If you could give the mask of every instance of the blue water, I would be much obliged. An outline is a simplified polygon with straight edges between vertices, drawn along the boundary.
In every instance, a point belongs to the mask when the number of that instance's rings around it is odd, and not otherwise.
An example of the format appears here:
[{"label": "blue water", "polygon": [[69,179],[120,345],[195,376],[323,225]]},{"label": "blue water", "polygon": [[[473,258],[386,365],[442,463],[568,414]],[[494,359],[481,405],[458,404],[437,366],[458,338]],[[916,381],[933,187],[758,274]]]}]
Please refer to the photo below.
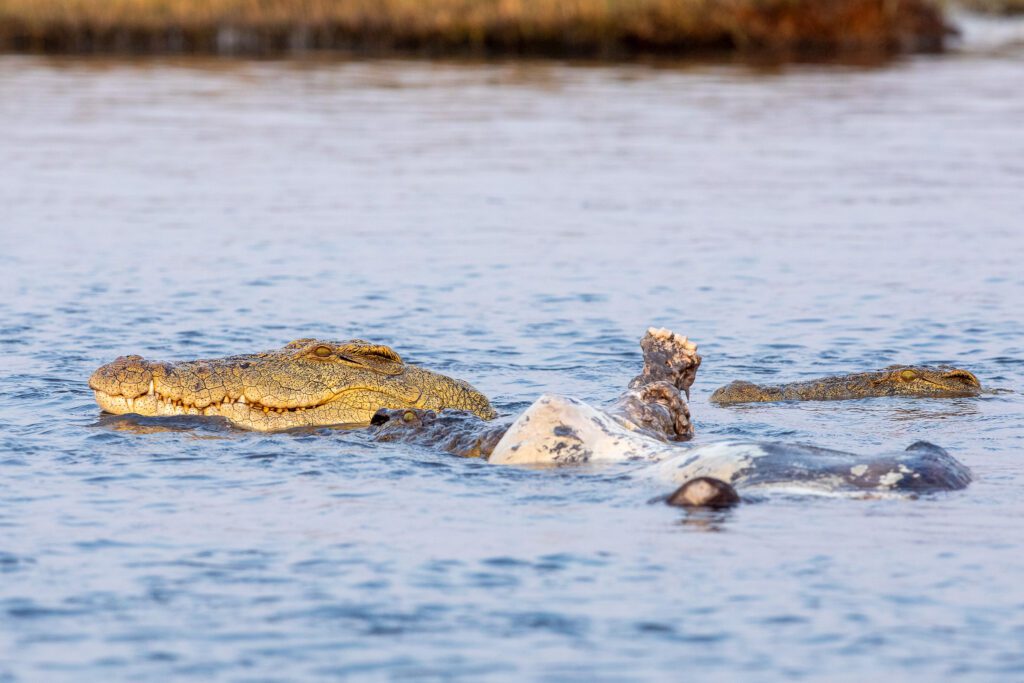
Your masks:
[{"label": "blue water", "polygon": [[[65,61],[7,56],[0,61],[0,681],[580,680],[831,681],[1024,681],[1024,269],[1024,99],[1020,50],[906,60],[881,68],[503,64],[404,62]],[[977,481],[964,491],[909,501],[774,497],[717,515],[688,514],[646,501],[668,490],[622,469],[535,471],[499,467],[406,445],[373,443],[361,430],[265,435],[196,420],[163,422],[101,416],[85,383],[93,368],[127,352],[169,360],[263,350],[299,337],[366,338],[393,345],[407,360],[469,380],[511,415],[548,390],[600,403],[614,398],[640,366],[638,340],[648,325],[668,326],[697,340],[705,359],[691,397],[698,444],[738,435],[869,452],[928,438],[971,466]],[[706,401],[714,387],[736,378],[781,381],[884,366],[896,362],[950,362],[974,371],[993,392],[979,398],[713,407]]]}]

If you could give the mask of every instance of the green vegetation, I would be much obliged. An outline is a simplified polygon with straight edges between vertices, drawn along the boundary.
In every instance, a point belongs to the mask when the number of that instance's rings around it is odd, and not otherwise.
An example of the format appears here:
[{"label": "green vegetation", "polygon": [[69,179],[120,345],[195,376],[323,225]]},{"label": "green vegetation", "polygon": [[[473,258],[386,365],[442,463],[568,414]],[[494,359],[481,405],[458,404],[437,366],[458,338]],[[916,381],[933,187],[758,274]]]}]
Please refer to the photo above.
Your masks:
[{"label": "green vegetation", "polygon": [[528,54],[611,57],[640,53],[684,54],[702,51],[729,50],[751,53],[887,52],[941,49],[945,28],[940,9],[931,0],[0,0],[0,49],[45,52],[180,52],[261,54],[320,49],[356,50],[374,53],[405,52],[435,54]]}]

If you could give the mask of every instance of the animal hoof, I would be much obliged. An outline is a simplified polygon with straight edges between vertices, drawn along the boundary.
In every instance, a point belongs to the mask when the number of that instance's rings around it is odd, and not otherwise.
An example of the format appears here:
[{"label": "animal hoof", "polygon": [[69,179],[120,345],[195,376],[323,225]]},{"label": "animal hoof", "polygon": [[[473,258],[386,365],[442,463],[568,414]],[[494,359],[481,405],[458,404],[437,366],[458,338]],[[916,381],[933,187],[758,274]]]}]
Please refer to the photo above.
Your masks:
[{"label": "animal hoof", "polygon": [[673,506],[686,507],[727,508],[740,503],[740,498],[734,487],[723,481],[708,477],[698,477],[688,481],[681,486],[667,498],[666,503]]},{"label": "animal hoof", "polygon": [[658,381],[667,381],[688,395],[702,359],[697,353],[697,344],[684,336],[678,335],[665,328],[650,328],[640,342],[644,357],[644,367],[641,373],[630,382],[630,388],[636,388]]}]

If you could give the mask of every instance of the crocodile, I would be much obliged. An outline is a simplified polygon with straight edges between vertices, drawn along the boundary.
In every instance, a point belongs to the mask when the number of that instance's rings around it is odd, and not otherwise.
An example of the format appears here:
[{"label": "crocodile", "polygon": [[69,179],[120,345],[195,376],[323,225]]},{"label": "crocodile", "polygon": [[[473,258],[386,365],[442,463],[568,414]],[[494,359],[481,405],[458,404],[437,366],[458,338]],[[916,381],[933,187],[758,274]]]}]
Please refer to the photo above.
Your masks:
[{"label": "crocodile", "polygon": [[666,502],[681,505],[728,506],[741,499],[737,492],[782,487],[834,492],[899,491],[914,493],[964,488],[971,479],[969,470],[938,446],[919,441],[905,450],[865,456],[802,445],[752,441],[730,441],[683,447],[695,435],[687,399],[701,362],[695,342],[665,329],[651,329],[641,339],[644,365],[617,400],[603,411],[571,397],[545,393],[515,419],[500,420],[486,397],[465,382],[406,364],[392,348],[360,340],[339,342],[300,338],[275,351],[215,359],[170,363],[147,361],[140,356],[124,356],[98,369],[89,380],[99,405],[108,413],[150,416],[200,415],[221,417],[242,428],[265,431],[334,424],[369,425],[376,440],[416,443],[504,465],[549,466],[634,462],[640,465],[637,474],[681,486]]},{"label": "crocodile", "polygon": [[894,493],[912,494],[965,488],[971,480],[970,471],[942,448],[923,441],[904,449],[867,456],[804,445],[738,440],[691,446],[681,445],[694,435],[687,398],[701,360],[694,343],[667,330],[650,329],[640,343],[645,356],[642,372],[631,380],[623,395],[603,411],[575,398],[553,394],[544,394],[511,422],[483,423],[473,415],[454,410],[382,409],[371,420],[377,440],[423,444],[459,455],[484,458],[497,465],[550,466],[634,462],[639,465],[635,475],[673,483],[680,487],[666,502],[678,505],[729,506],[740,499],[735,489],[751,492],[768,488],[818,492],[861,494]]},{"label": "crocodile", "polygon": [[756,402],[831,400],[844,400],[877,397],[967,397],[980,395],[982,389],[978,378],[968,371],[950,366],[916,366],[894,365],[881,370],[828,377],[779,385],[760,385],[745,381],[735,381],[714,391],[710,398],[711,403],[732,404]]},{"label": "crocodile", "polygon": [[88,382],[100,407],[108,413],[148,416],[202,415],[223,417],[238,427],[258,431],[272,431],[327,425],[367,425],[379,408],[461,409],[487,421],[497,415],[487,398],[466,382],[408,364],[390,347],[357,339],[340,342],[306,338],[295,340],[277,350],[213,359],[170,363],[146,360],[138,354],[120,357],[96,370]]}]

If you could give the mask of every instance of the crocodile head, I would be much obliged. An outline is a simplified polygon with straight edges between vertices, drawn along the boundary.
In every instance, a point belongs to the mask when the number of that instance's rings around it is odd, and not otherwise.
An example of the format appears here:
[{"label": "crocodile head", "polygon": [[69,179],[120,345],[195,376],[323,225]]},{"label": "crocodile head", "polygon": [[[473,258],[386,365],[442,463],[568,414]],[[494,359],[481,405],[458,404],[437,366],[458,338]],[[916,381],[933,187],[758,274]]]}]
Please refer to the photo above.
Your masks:
[{"label": "crocodile head", "polygon": [[735,381],[716,390],[710,398],[710,402],[724,404],[797,400],[841,400],[893,396],[916,397],[958,397],[975,396],[981,393],[981,385],[976,376],[965,370],[948,366],[916,366],[894,365],[882,370],[839,376],[833,376],[781,385],[760,385],[744,381]]},{"label": "crocodile head", "polygon": [[148,361],[137,355],[123,356],[95,371],[88,382],[102,410],[116,414],[132,413],[144,416],[170,416],[191,415],[222,416],[240,427],[260,431],[274,431],[306,426],[345,424],[369,424],[374,413],[381,408],[463,409],[488,420],[496,415],[487,398],[467,383],[405,363],[390,347],[359,340],[340,342],[301,338],[278,350],[223,358],[172,363]]},{"label": "crocodile head", "polygon": [[876,387],[882,390],[884,395],[920,397],[954,397],[979,395],[981,388],[981,384],[977,377],[969,371],[949,366],[911,366],[893,365],[880,372],[881,376],[873,381]]}]

